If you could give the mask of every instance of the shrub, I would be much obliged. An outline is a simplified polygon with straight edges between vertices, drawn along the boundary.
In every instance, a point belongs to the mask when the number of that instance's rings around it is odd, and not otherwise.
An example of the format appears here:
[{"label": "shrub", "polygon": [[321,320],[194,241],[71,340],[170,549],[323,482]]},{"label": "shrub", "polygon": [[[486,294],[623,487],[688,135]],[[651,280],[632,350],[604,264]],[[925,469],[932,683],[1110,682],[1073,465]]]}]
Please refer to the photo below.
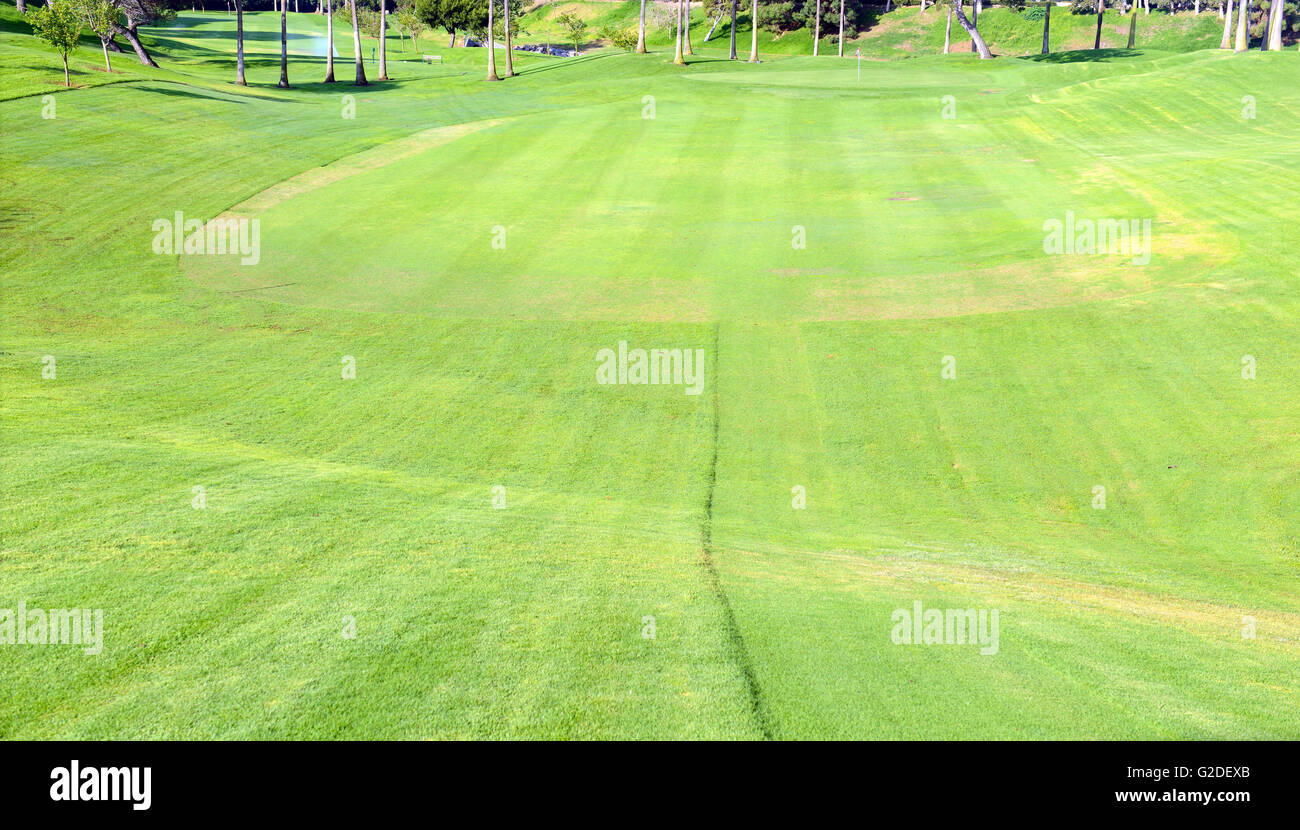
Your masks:
[{"label": "shrub", "polygon": [[610,26],[604,26],[599,32],[599,37],[609,41],[612,46],[631,52],[635,48],[638,38],[638,33],[636,29],[632,28],[621,29]]}]

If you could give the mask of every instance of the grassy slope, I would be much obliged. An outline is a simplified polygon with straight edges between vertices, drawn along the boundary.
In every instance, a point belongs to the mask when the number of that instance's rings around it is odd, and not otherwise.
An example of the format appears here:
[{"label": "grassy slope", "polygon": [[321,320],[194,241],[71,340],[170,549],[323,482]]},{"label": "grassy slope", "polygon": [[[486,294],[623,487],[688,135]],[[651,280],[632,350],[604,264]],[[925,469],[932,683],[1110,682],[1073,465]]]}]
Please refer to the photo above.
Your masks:
[{"label": "grassy slope", "polygon": [[[863,55],[870,58],[896,58],[942,53],[946,19],[944,9],[931,5],[924,13],[916,6],[899,8],[881,16],[849,43],[848,52],[861,48]],[[523,26],[530,33],[524,40],[562,41],[565,36],[553,20],[561,11],[575,12],[589,21],[587,39],[594,39],[602,27],[636,28],[640,3],[634,0],[618,3],[573,1],[539,6],[524,17]],[[1217,47],[1222,31],[1222,21],[1212,13],[1195,16],[1189,13],[1141,15],[1139,21],[1137,46],[1168,51],[1187,51]],[[990,8],[979,16],[980,31],[994,52],[1001,55],[1037,54],[1041,48],[1042,22],[1025,19],[1021,14],[1002,8]],[[1095,16],[1071,14],[1063,7],[1052,10],[1051,43],[1053,50],[1090,48],[1094,39]],[[802,29],[780,34],[759,30],[759,52],[774,55],[811,55],[812,31]],[[691,15],[692,46],[697,53],[706,55],[727,50],[729,42],[729,19],[724,18],[708,43],[703,40],[713,22],[697,7]],[[1103,31],[1103,47],[1116,48],[1127,45],[1128,16],[1108,11]],[[752,38],[749,13],[742,8],[737,19],[738,50],[747,56]],[[648,43],[668,48],[672,46],[671,31],[649,28]],[[969,51],[969,40],[955,22],[952,29],[952,51]],[[823,27],[821,54],[834,54],[837,44],[830,24]]]},{"label": "grassy slope", "polygon": [[[0,704],[0,735],[462,735],[1299,736],[1295,650],[1297,406],[1285,374],[1300,341],[1284,226],[1297,164],[1295,55],[1148,54],[1081,63],[927,58],[853,71],[802,58],[752,68],[702,60],[684,78],[659,55],[525,61],[521,79],[485,88],[476,50],[449,50],[447,70],[395,63],[395,82],[360,91],[355,121],[338,117],[346,85],[274,91],[275,60],[255,65],[247,92],[229,87],[230,63],[181,43],[151,81],[62,94],[52,123],[32,98],[3,102],[3,252],[4,510],[0,605],[105,607],[109,632],[105,654],[93,661],[66,650],[5,651],[12,691]],[[254,270],[150,255],[153,218],[214,215],[293,175],[428,127],[508,118],[489,127],[262,210],[264,262]],[[1154,217],[1161,246],[1147,268],[1038,256],[1042,220],[1065,213]],[[591,384],[594,351],[617,341],[707,348],[718,397]],[[1002,609],[1002,653],[891,646],[889,612],[912,603]],[[6,34],[7,88],[37,89],[44,52]],[[706,504],[718,586],[698,561]],[[1241,95],[1260,98],[1260,117],[1242,130]],[[294,61],[291,79],[319,78],[320,59]],[[744,650],[738,650],[714,587],[725,591]],[[38,379],[43,354],[59,357],[59,380]],[[1259,380],[1239,379],[1244,353],[1260,358]],[[789,248],[791,224],[808,227],[808,251]],[[1087,508],[1096,483],[1111,490],[1107,511]],[[958,357],[958,381],[938,378],[942,355]],[[508,485],[508,510],[489,508],[491,486]],[[507,251],[487,246],[493,225],[509,227]],[[343,354],[358,357],[358,380],[338,378]],[[808,510],[789,509],[792,485],[808,487]],[[1240,638],[1242,614],[1259,618],[1259,639]],[[208,487],[208,509],[189,508],[192,485]],[[958,119],[938,118],[943,94],[956,96]],[[345,614],[358,617],[357,640],[337,636]],[[657,616],[658,639],[640,639],[643,615]],[[643,95],[656,96],[658,118],[640,118]],[[1248,199],[1221,182],[1251,181]]]}]

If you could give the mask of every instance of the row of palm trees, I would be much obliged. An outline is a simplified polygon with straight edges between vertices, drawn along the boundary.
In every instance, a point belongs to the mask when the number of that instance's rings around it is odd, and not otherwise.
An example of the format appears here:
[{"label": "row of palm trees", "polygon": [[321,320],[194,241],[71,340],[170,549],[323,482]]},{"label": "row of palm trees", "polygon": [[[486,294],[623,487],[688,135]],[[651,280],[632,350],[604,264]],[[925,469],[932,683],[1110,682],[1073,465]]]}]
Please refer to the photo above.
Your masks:
[{"label": "row of palm trees", "polygon": [[[1234,1],[1238,7],[1235,50],[1240,53],[1248,48],[1249,15],[1246,0],[1229,0],[1221,48],[1228,48],[1232,30]],[[689,27],[689,0],[676,0],[675,64],[685,65],[685,57],[693,55]],[[954,13],[960,26],[970,35],[974,49],[983,60],[993,57],[976,24],[963,10],[964,0],[949,0],[949,29]],[[1283,0],[1272,0],[1266,15],[1266,29],[1261,49],[1281,50]],[[356,9],[356,0],[348,0],[350,5],[356,72],[355,86],[367,86]],[[497,0],[488,0],[487,54],[488,58],[487,81],[501,81],[496,68],[494,31],[494,13]],[[278,87],[288,88],[287,43],[287,0],[279,0],[281,19],[281,74]],[[246,85],[244,70],[242,0],[234,0],[237,14],[237,84]],[[325,83],[334,83],[333,32],[332,0],[325,0],[327,23],[327,61]],[[504,77],[514,76],[508,0],[501,0],[504,13],[503,23],[507,54]],[[380,57],[379,80],[387,80],[385,42],[387,11],[387,0],[381,0]],[[751,0],[751,50],[748,62],[758,63],[758,0]],[[646,0],[641,0],[638,37],[635,52],[646,54]],[[739,0],[731,0],[730,60],[736,60],[736,18]],[[1131,49],[1135,45],[1138,2],[1127,0],[1131,6],[1127,46]],[[1049,53],[1050,10],[1053,3],[1049,0],[1045,7],[1042,47],[1042,54]],[[821,0],[816,0],[813,55],[817,56],[821,29]],[[840,0],[838,52],[841,58],[844,54],[845,1]],[[1094,49],[1100,49],[1105,0],[1098,0],[1097,28]],[[978,14],[979,0],[972,0],[972,16]],[[947,37],[944,52],[948,50]]]},{"label": "row of palm trees", "polygon": [[[689,0],[676,0],[675,64],[685,65],[684,57],[693,55],[690,40],[690,21]],[[973,22],[967,18],[962,8],[962,0],[955,0],[950,11],[950,26],[952,10],[956,10],[958,22],[972,36],[972,43],[983,59],[993,57]],[[758,63],[758,0],[752,0],[751,17],[751,51],[747,62]],[[641,0],[636,53],[646,54],[646,0]],[[731,22],[729,60],[737,60],[736,27],[738,0],[731,0],[730,14]],[[844,57],[844,41],[846,20],[845,9],[845,0],[839,0],[838,27],[838,57]],[[822,0],[815,0],[815,28],[813,38],[813,57],[818,56],[821,37],[821,16]],[[925,0],[921,0],[921,11],[925,11]],[[978,6],[973,6],[973,15]]]},{"label": "row of palm trees", "polygon": [[[348,0],[350,5],[356,75],[355,86],[368,86],[361,49],[361,41],[356,8],[356,0]],[[281,32],[280,77],[277,87],[289,88],[287,53],[287,0],[279,0],[279,9],[281,17]],[[234,0],[237,20],[237,84],[246,87],[244,49],[242,0]],[[327,25],[327,55],[325,84],[335,82],[334,70],[333,11],[332,0],[324,0]],[[380,59],[378,80],[388,80],[386,73],[386,38],[387,2],[381,0]]]},{"label": "row of palm trees", "polygon": [[[1265,30],[1260,46],[1261,50],[1281,51],[1282,47],[1282,32],[1284,20],[1283,0],[1272,0],[1265,16]],[[1237,16],[1234,51],[1241,52],[1248,50],[1250,19],[1246,0],[1236,0]],[[1233,41],[1234,0],[1228,0],[1224,29],[1220,45],[1220,49],[1228,49]],[[1132,28],[1130,34],[1130,47],[1132,44]]]},{"label": "row of palm trees", "polygon": [[[976,24],[980,0],[972,0],[972,18],[966,18],[962,0],[948,0],[948,26],[950,31],[954,12],[960,26],[971,36],[973,49],[984,59],[993,58],[992,54],[979,32]],[[1260,46],[1261,50],[1282,50],[1282,36],[1284,0],[1271,0],[1265,16],[1265,33]],[[677,0],[675,64],[685,64],[684,56],[692,55],[689,27],[689,0]],[[1248,48],[1249,13],[1246,0],[1236,0],[1238,11],[1235,51],[1240,52]],[[758,0],[752,0],[751,26],[752,40],[749,62],[758,62],[757,39]],[[1127,46],[1130,50],[1135,47],[1138,0],[1128,0],[1130,16]],[[821,35],[821,0],[816,0],[813,42],[813,55],[818,56]],[[731,0],[730,60],[736,60],[736,20],[738,0]],[[645,54],[646,0],[641,0],[637,52]],[[1042,54],[1049,54],[1050,11],[1054,0],[1045,3]],[[1229,0],[1221,48],[1229,48],[1233,19],[1233,0]],[[1100,49],[1105,0],[1097,0],[1097,22],[1094,49]],[[844,57],[845,0],[840,0],[838,54]],[[944,52],[948,52],[948,36],[946,32]],[[921,11],[925,12],[926,0],[921,0]]]}]

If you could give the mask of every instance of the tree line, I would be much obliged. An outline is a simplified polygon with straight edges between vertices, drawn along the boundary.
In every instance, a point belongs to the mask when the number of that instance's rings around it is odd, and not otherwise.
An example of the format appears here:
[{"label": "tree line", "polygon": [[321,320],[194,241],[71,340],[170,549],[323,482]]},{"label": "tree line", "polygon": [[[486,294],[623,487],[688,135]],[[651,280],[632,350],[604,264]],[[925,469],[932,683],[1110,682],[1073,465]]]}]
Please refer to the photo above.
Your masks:
[{"label": "tree line", "polygon": [[[368,85],[361,45],[362,30],[378,39],[378,80],[387,80],[387,36],[391,13],[399,30],[416,43],[426,28],[447,30],[453,48],[459,36],[476,38],[487,45],[487,81],[497,81],[514,76],[512,19],[517,22],[522,16],[524,0],[322,0],[308,0],[327,18],[326,83],[334,83],[333,27],[336,16],[352,27],[356,86]],[[29,11],[26,0],[17,0],[18,12],[27,14],[35,34],[56,48],[63,60],[66,85],[70,85],[67,62],[83,31],[92,31],[101,39],[107,71],[111,71],[110,52],[123,52],[115,38],[126,39],[143,65],[158,66],[139,38],[138,27],[174,19],[178,10],[216,2],[209,0],[54,0]],[[750,62],[758,62],[758,30],[781,32],[812,26],[814,56],[818,55],[824,31],[834,33],[838,55],[843,58],[845,41],[875,19],[865,0],[748,0],[751,25]],[[1220,48],[1246,52],[1255,36],[1261,50],[1281,50],[1284,32],[1300,27],[1300,0],[1216,0],[1224,25]],[[287,41],[288,0],[218,0],[233,8],[236,19],[236,82],[246,86],[243,23],[244,6],[264,5],[280,13],[280,87],[289,88]],[[950,50],[952,19],[970,36],[972,49],[984,60],[994,57],[977,27],[984,0],[970,0],[970,16],[966,16],[966,0],[933,0],[929,4],[947,6],[944,54]],[[1139,11],[1191,9],[1196,16],[1202,12],[1202,0],[1115,0],[1111,10],[1129,16],[1127,48],[1135,47]],[[682,66],[692,54],[689,0],[675,0],[651,8],[671,7],[669,24],[674,30],[674,62]],[[726,16],[730,16],[729,58],[737,61],[737,16],[744,0],[702,0],[706,20],[714,18],[706,42]],[[637,53],[646,53],[647,0],[641,0],[635,46],[630,35],[608,30],[602,36]],[[1100,49],[1106,0],[1070,0],[1070,12],[1096,15],[1094,49]],[[587,23],[575,14],[563,13],[555,19],[569,34],[577,50]],[[1043,23],[1042,54],[1048,54],[1052,1],[1029,9],[1040,13]],[[506,56],[502,74],[497,72],[496,45],[503,42]],[[1002,0],[1012,10],[1025,9],[1026,0]],[[916,0],[924,12],[928,0]],[[300,0],[292,0],[297,11]]]}]

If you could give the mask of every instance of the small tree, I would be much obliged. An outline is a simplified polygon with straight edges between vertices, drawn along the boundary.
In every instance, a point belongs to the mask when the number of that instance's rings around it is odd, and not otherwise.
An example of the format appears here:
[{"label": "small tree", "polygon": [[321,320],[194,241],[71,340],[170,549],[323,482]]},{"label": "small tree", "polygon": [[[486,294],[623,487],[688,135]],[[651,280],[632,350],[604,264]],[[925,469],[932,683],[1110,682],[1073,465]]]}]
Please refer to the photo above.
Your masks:
[{"label": "small tree", "polygon": [[585,33],[588,23],[573,12],[563,12],[555,18],[556,23],[566,32],[573,41],[576,53],[579,49],[579,42],[582,36]]},{"label": "small tree", "polygon": [[36,35],[56,49],[62,58],[65,75],[65,87],[70,87],[68,60],[69,54],[76,48],[83,26],[83,19],[78,9],[74,7],[74,0],[64,0],[54,5],[48,5],[29,10],[28,19]]},{"label": "small tree", "polygon": [[425,29],[425,24],[416,10],[414,2],[408,0],[397,7],[395,18],[398,25],[412,41],[415,49],[418,53],[418,41]]},{"label": "small tree", "polygon": [[79,8],[86,27],[95,33],[101,40],[107,73],[112,71],[110,59],[107,47],[119,19],[120,11],[115,5],[107,0],[83,0]]}]

